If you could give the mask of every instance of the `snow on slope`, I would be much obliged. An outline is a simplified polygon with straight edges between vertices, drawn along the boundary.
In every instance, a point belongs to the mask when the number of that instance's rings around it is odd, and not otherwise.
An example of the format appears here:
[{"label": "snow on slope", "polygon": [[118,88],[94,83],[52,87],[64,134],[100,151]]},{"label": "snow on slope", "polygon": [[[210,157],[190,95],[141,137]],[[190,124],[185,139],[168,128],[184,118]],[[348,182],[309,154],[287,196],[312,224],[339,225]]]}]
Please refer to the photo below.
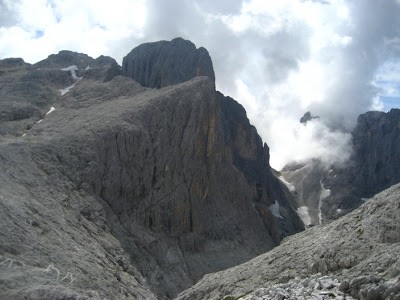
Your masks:
[{"label": "snow on slope", "polygon": [[311,216],[309,214],[309,208],[306,206],[302,206],[298,208],[297,211],[298,216],[300,217],[302,221],[305,226],[310,226],[311,222]]},{"label": "snow on slope", "polygon": [[319,212],[318,217],[319,215],[319,223],[322,224],[322,218],[321,207],[323,199],[328,198],[326,197],[330,196],[330,189],[325,189],[325,188],[320,180],[321,189],[319,203],[318,208]]},{"label": "snow on slope", "polygon": [[279,177],[279,178],[286,186],[289,190],[289,191],[293,192],[295,191],[295,187],[292,184],[285,180],[286,179],[282,176]]},{"label": "snow on slope", "polygon": [[275,203],[269,206],[269,208],[273,215],[278,218],[283,218],[280,213],[280,206],[278,201],[275,201]]},{"label": "snow on slope", "polygon": [[50,110],[45,114],[47,115],[51,113],[55,110],[55,107],[51,107]]},{"label": "snow on slope", "polygon": [[78,72],[78,67],[76,65],[72,65],[66,68],[60,69],[63,71],[70,71],[71,73],[72,78],[76,80],[78,80],[79,77],[77,77],[76,72],[77,70]]},{"label": "snow on slope", "polygon": [[79,70],[77,66],[76,65],[72,65],[66,68],[60,69],[63,71],[69,71],[71,72],[71,76],[75,81],[76,79],[75,83],[70,86],[66,87],[66,88],[58,90],[61,92],[61,96],[65,95],[68,92],[76,85],[76,83],[80,81],[83,77],[78,77],[75,72]]}]

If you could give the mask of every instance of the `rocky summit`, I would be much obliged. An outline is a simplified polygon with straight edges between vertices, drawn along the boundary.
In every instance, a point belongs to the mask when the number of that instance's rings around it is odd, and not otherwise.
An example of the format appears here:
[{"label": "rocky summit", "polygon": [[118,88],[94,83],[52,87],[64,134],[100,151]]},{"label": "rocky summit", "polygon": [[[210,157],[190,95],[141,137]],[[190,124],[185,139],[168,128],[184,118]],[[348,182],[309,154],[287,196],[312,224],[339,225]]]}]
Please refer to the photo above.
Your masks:
[{"label": "rocky summit", "polygon": [[203,47],[196,49],[195,45],[191,42],[181,38],[177,38],[170,41],[162,41],[143,44],[133,49],[123,60],[122,69],[124,75],[132,78],[143,86],[154,88],[159,88],[183,82],[188,80],[197,76],[208,76],[213,82],[215,78],[212,62],[207,50]]},{"label": "rocky summit", "polygon": [[[125,57],[121,68],[113,58],[102,56],[95,59],[81,53],[62,51],[32,65],[19,58],[0,59],[0,287],[0,299],[171,299],[177,297],[184,299],[268,299],[342,297],[369,299],[398,299],[399,186],[393,187],[337,221],[321,226],[316,226],[304,232],[304,211],[298,209],[299,200],[294,181],[289,183],[269,166],[269,150],[247,118],[244,108],[233,99],[216,91],[212,63],[207,51],[180,38],[140,45]],[[373,185],[365,194],[370,194],[397,182],[397,168],[388,166],[398,155],[391,143],[397,136],[396,122],[382,114],[373,115],[380,126],[375,127],[360,117],[359,138],[354,145],[371,163],[376,161],[383,173],[395,177],[389,183],[369,174],[377,167],[362,169],[358,182]],[[319,180],[304,188],[307,194],[328,197],[328,183]],[[324,201],[324,208],[311,214],[315,222],[330,202]],[[335,173],[344,183],[350,171]],[[383,135],[387,137],[383,151],[378,145]],[[364,135],[364,127],[371,131]]]}]

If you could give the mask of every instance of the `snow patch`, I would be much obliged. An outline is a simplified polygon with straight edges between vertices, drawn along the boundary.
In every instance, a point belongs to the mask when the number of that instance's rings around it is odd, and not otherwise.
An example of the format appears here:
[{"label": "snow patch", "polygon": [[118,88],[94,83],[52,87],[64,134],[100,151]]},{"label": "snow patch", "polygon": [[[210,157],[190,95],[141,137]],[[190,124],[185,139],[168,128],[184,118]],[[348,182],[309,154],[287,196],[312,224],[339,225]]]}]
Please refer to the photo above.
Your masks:
[{"label": "snow patch", "polygon": [[41,119],[37,122],[36,123],[38,124],[42,122],[44,120],[42,119]]},{"label": "snow patch", "polygon": [[280,214],[280,206],[278,201],[275,201],[275,203],[269,206],[269,208],[273,215],[278,218],[283,218]]},{"label": "snow patch", "polygon": [[321,181],[321,187],[320,200],[322,200],[328,197],[329,195],[330,197],[330,191],[331,193],[330,189],[325,189]]},{"label": "snow patch", "polygon": [[302,206],[298,208],[297,211],[298,216],[300,217],[302,221],[305,226],[309,226],[311,223],[311,218],[309,214],[309,208],[306,206]]},{"label": "snow patch", "polygon": [[25,132],[22,136],[22,137],[26,136],[26,134]]},{"label": "snow patch", "polygon": [[339,208],[335,211],[338,213],[341,213],[342,211],[343,210]]},{"label": "snow patch", "polygon": [[326,197],[330,196],[330,189],[325,189],[325,188],[322,183],[322,181],[320,181],[321,190],[320,195],[319,203],[318,205],[319,215],[318,213],[319,220],[319,224],[322,224],[322,217],[321,208],[323,199],[328,198]]},{"label": "snow patch", "polygon": [[332,173],[333,171],[333,169],[330,169],[328,173]]},{"label": "snow patch", "polygon": [[286,186],[289,190],[289,191],[293,192],[295,191],[295,187],[292,184],[285,180],[286,179],[282,176],[279,177],[279,178]]},{"label": "snow patch", "polygon": [[51,107],[50,110],[45,114],[47,115],[51,113],[55,110],[55,107]]},{"label": "snow patch", "polygon": [[89,70],[90,68],[89,64],[85,69],[85,70]]},{"label": "snow patch", "polygon": [[66,68],[60,69],[63,71],[70,71],[71,73],[72,78],[76,80],[78,80],[79,77],[77,77],[76,72],[77,70],[78,72],[78,67],[76,65],[72,65]]},{"label": "snow patch", "polygon": [[61,96],[65,95],[66,93],[70,91],[70,89],[72,89],[75,85],[77,82],[74,83],[74,84],[63,89],[59,90],[61,92]]},{"label": "snow patch", "polygon": [[70,86],[67,87],[63,89],[59,90],[61,92],[61,96],[65,95],[68,92],[76,85],[76,83],[80,81],[83,77],[78,77],[76,74],[77,69],[78,71],[78,67],[75,65],[73,65],[66,68],[60,69],[63,71],[69,71],[71,72],[71,76],[76,82]]}]

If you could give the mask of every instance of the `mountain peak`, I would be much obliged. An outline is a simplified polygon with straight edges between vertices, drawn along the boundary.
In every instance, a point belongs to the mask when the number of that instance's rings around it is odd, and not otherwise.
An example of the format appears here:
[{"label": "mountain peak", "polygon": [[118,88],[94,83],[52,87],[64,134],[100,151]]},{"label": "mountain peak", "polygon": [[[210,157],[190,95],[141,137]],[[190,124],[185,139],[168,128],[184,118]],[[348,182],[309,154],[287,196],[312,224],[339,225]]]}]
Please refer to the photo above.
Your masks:
[{"label": "mountain peak", "polygon": [[169,41],[161,41],[142,44],[132,50],[123,60],[123,74],[134,79],[142,85],[146,87],[159,88],[183,82],[191,79],[197,76],[208,76],[215,82],[215,77],[212,62],[208,51],[202,47],[198,48],[190,41],[179,37]]}]

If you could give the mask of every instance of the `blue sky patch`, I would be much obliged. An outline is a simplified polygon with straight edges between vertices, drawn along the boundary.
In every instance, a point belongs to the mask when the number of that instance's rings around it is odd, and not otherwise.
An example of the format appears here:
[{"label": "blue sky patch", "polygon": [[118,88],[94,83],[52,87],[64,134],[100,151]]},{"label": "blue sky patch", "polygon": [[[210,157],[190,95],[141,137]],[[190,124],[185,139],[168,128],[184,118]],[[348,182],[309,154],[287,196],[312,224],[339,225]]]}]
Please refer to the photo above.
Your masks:
[{"label": "blue sky patch", "polygon": [[400,96],[379,96],[380,100],[383,102],[384,106],[384,111],[388,111],[392,108],[400,108]]},{"label": "blue sky patch", "polygon": [[35,33],[35,37],[36,39],[40,38],[44,35],[44,31],[40,30],[36,30]]}]

